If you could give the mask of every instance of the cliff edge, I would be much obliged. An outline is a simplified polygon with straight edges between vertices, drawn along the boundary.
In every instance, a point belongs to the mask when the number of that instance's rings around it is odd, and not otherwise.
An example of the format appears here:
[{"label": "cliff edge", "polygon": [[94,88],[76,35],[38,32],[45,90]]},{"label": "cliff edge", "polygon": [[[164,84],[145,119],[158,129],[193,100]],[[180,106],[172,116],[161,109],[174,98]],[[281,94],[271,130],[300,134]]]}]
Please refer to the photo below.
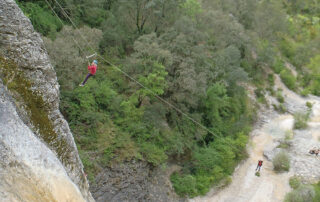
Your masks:
[{"label": "cliff edge", "polygon": [[35,32],[29,19],[23,13],[17,5],[14,0],[0,0],[0,129],[0,197],[6,201],[93,201],[89,188],[72,134],[67,123],[59,111],[59,86],[55,72],[50,62],[42,40],[39,34]]}]

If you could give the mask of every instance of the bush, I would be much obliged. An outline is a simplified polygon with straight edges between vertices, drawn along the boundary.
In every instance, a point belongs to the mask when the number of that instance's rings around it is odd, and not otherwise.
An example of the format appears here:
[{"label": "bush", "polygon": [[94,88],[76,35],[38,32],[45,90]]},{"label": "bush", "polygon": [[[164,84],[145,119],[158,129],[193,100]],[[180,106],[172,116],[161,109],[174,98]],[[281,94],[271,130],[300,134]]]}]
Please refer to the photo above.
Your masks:
[{"label": "bush", "polygon": [[277,58],[274,63],[272,67],[272,69],[273,69],[275,73],[279,74],[281,71],[285,69],[284,62],[279,58]]},{"label": "bush", "polygon": [[281,51],[286,57],[290,59],[294,58],[294,57],[296,53],[296,49],[294,41],[290,40],[288,37],[284,36],[282,40],[279,42],[279,46]]},{"label": "bush", "polygon": [[293,134],[292,130],[289,130],[285,131],[285,141],[288,141],[292,139],[293,135]]},{"label": "bush", "polygon": [[269,91],[269,92],[271,96],[275,96],[276,92],[275,91],[272,87],[267,87],[266,90]]},{"label": "bush", "polygon": [[287,112],[287,110],[285,106],[281,103],[279,105],[275,105],[275,104],[272,105],[276,111],[280,112],[278,113],[283,113]]},{"label": "bush", "polygon": [[294,116],[295,121],[294,124],[294,128],[297,129],[303,129],[307,128],[308,125],[307,124],[308,118],[309,120],[309,113],[304,113],[298,112],[300,113],[295,113]]},{"label": "bush", "polygon": [[273,162],[274,170],[278,172],[285,171],[289,171],[290,167],[290,160],[288,154],[284,151],[279,152],[273,159],[272,162]]},{"label": "bush", "polygon": [[268,81],[270,86],[274,86],[275,80],[274,79],[274,75],[272,74],[268,74]]},{"label": "bush", "polygon": [[306,106],[310,109],[312,109],[313,105],[312,103],[308,102],[306,102]]},{"label": "bush", "polygon": [[289,181],[290,186],[292,189],[296,189],[300,187],[301,183],[299,178],[295,176],[294,176],[290,178]]},{"label": "bush", "polygon": [[196,195],[197,194],[196,185],[196,179],[191,175],[187,175],[183,176],[177,173],[175,173],[171,175],[171,180],[173,184],[173,187],[176,193],[181,196],[187,196],[191,197]]},{"label": "bush", "polygon": [[303,89],[300,94],[305,97],[309,95],[310,94],[310,90],[308,89]]},{"label": "bush", "polygon": [[315,196],[315,192],[312,186],[311,186],[303,185],[305,186],[300,186],[299,188],[294,190],[286,195],[285,198],[284,202],[311,202],[315,201],[313,199]]},{"label": "bush", "polygon": [[279,148],[287,149],[291,146],[290,145],[287,141],[282,141],[284,142],[281,142],[279,146],[276,147]]},{"label": "bush", "polygon": [[265,94],[264,96],[265,92],[261,87],[258,87],[254,92],[257,98],[257,101],[260,103],[266,103]]},{"label": "bush", "polygon": [[284,101],[285,101],[283,96],[281,92],[282,91],[278,91],[276,95],[277,99],[280,103],[284,103]]},{"label": "bush", "polygon": [[319,202],[320,200],[320,181],[318,184],[312,185],[314,186],[315,194],[314,199],[313,197],[313,202]]},{"label": "bush", "polygon": [[285,69],[281,71],[280,74],[281,79],[286,86],[291,90],[295,90],[296,88],[296,79],[292,73],[288,70]]},{"label": "bush", "polygon": [[158,147],[154,144],[146,142],[145,142],[139,146],[141,147],[140,151],[144,156],[146,160],[150,163],[151,163],[155,166],[157,166],[161,164],[167,160],[167,156],[164,149]]},{"label": "bush", "polygon": [[38,4],[30,2],[25,2],[27,3],[19,3],[19,5],[25,14],[28,16],[32,23],[35,30],[43,35],[54,39],[56,32],[61,30],[63,25],[61,23],[57,17],[53,15],[50,11],[43,8],[38,5]]}]

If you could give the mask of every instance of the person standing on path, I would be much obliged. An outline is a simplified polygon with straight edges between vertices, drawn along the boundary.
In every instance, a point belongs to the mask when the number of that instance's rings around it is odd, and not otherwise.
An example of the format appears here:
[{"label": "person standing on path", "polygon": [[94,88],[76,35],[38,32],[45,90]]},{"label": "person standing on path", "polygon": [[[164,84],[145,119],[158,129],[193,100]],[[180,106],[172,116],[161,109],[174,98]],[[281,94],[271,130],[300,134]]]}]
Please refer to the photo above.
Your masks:
[{"label": "person standing on path", "polygon": [[97,60],[93,60],[93,63],[92,61],[91,66],[89,62],[88,67],[89,73],[87,75],[85,79],[79,86],[83,87],[87,81],[90,77],[95,75],[97,68],[98,61]]},{"label": "person standing on path", "polygon": [[258,163],[256,170],[256,171],[260,172],[261,167],[263,163],[263,161],[261,160],[259,160]]}]

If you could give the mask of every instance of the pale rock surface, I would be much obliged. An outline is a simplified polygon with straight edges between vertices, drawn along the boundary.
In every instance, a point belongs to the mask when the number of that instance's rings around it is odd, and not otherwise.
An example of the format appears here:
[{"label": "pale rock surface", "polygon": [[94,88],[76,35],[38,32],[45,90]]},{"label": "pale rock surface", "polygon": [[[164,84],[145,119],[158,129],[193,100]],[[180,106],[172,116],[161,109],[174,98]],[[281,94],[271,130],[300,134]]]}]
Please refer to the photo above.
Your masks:
[{"label": "pale rock surface", "polygon": [[[14,0],[0,0],[0,57],[13,61],[23,73],[23,74],[32,84],[31,90],[37,95],[41,96],[49,110],[46,115],[52,123],[55,132],[57,136],[52,138],[50,143],[44,141],[43,135],[33,126],[29,116],[29,112],[25,111],[23,105],[17,97],[22,96],[11,92],[7,87],[3,85],[3,75],[0,67],[0,88],[1,92],[0,97],[1,102],[0,123],[1,128],[0,133],[0,198],[7,198],[14,197],[18,201],[26,201],[24,197],[42,196],[59,201],[80,201],[82,200],[93,201],[89,189],[87,180],[84,176],[83,169],[74,140],[67,123],[59,111],[59,87],[55,72],[50,62],[42,40],[39,34],[35,32],[29,19],[23,13],[17,5]],[[48,201],[40,197],[37,201]],[[55,195],[59,193],[64,196]],[[39,187],[39,190],[32,188]]]}]

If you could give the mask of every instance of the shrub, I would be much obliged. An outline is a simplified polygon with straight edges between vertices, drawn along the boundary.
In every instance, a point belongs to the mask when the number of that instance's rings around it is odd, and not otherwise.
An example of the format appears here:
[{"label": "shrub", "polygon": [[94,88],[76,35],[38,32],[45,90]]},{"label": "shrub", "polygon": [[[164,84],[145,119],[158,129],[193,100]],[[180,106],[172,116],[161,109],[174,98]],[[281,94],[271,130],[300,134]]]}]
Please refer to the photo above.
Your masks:
[{"label": "shrub", "polygon": [[290,186],[292,189],[296,189],[300,187],[301,183],[299,178],[296,176],[294,176],[290,178],[289,181]]},{"label": "shrub", "polygon": [[287,111],[287,110],[285,106],[281,103],[278,105],[273,104],[274,109],[279,112],[282,113],[288,112]]},{"label": "shrub", "polygon": [[256,89],[255,88],[254,94],[255,92],[256,97],[260,98],[258,97],[264,97],[264,90],[260,87]]},{"label": "shrub", "polygon": [[310,109],[312,109],[313,105],[312,103],[308,102],[306,102],[306,106]]},{"label": "shrub", "polygon": [[305,113],[297,112],[299,113],[295,113],[294,116],[295,121],[294,124],[294,128],[297,129],[303,129],[307,128],[308,124],[307,126],[307,122],[309,118],[309,113]]},{"label": "shrub", "polygon": [[278,91],[276,95],[277,99],[280,103],[284,103],[284,98],[281,92],[282,91]]},{"label": "shrub", "polygon": [[274,79],[274,75],[272,74],[268,74],[268,81],[271,87],[272,85],[273,87],[275,80]]},{"label": "shrub", "polygon": [[285,141],[287,141],[291,140],[293,136],[293,132],[291,130],[287,130],[286,132],[285,130]]},{"label": "shrub", "polygon": [[183,176],[177,173],[175,173],[171,175],[171,180],[173,184],[173,189],[174,187],[175,192],[181,196],[189,196],[191,197],[197,194],[196,185],[196,179],[191,175],[187,175]]},{"label": "shrub", "polygon": [[272,162],[273,162],[274,170],[278,172],[285,171],[289,171],[290,167],[290,160],[288,154],[284,151],[279,152],[273,159]]},{"label": "shrub", "polygon": [[319,202],[320,200],[320,181],[318,184],[312,185],[314,186],[315,194],[314,199],[313,197],[313,202]]},{"label": "shrub", "polygon": [[290,40],[288,37],[284,36],[282,40],[279,43],[279,47],[281,51],[286,57],[290,59],[294,57],[296,53],[296,49],[294,41]]},{"label": "shrub", "polygon": [[282,142],[280,144],[277,148],[279,148],[288,149],[290,146],[288,142],[286,141]]},{"label": "shrub", "polygon": [[280,74],[281,79],[286,86],[291,90],[295,90],[296,88],[296,79],[292,73],[288,70],[285,69],[281,71]]},{"label": "shrub", "polygon": [[301,95],[305,97],[309,95],[310,94],[310,90],[308,89],[303,89],[300,93]]},{"label": "shrub", "polygon": [[257,98],[257,101],[261,103],[266,103],[265,94],[264,96],[265,91],[260,87],[258,88],[254,91]]},{"label": "shrub", "polygon": [[57,17],[50,13],[50,11],[45,9],[41,7],[37,4],[36,3],[28,2],[24,3],[23,1],[23,3],[19,3],[19,5],[25,14],[28,16],[32,23],[35,30],[45,36],[47,36],[51,38],[54,38],[57,31],[59,31],[62,29],[62,25],[58,19]]},{"label": "shrub", "polygon": [[273,70],[278,74],[283,70],[285,69],[284,62],[279,58],[277,58],[274,63],[272,67]]},{"label": "shrub", "polygon": [[141,146],[140,152],[144,155],[146,160],[150,163],[151,163],[156,166],[160,164],[161,164],[167,160],[167,156],[165,153],[164,149],[162,148],[157,147],[156,145],[151,143],[146,142],[140,145],[140,148]]},{"label": "shrub", "polygon": [[269,91],[271,96],[275,96],[275,94],[276,94],[274,89],[271,87],[266,88],[267,91]]},{"label": "shrub", "polygon": [[313,199],[315,196],[315,192],[312,186],[304,185],[305,186],[300,186],[299,188],[294,190],[286,195],[285,198],[284,202],[311,202],[315,201]]}]

